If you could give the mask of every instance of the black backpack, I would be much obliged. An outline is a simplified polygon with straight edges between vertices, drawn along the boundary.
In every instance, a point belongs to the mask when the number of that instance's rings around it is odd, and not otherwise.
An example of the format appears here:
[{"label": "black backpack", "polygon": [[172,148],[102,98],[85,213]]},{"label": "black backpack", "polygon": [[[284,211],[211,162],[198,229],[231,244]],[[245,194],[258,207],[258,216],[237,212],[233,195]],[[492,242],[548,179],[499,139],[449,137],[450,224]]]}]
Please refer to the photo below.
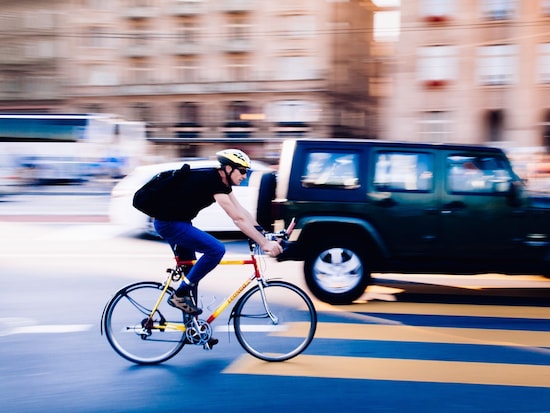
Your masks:
[{"label": "black backpack", "polygon": [[189,174],[190,168],[189,164],[184,164],[179,170],[170,170],[161,172],[156,175],[139,189],[134,195],[133,200],[133,206],[137,209],[149,216],[157,218],[161,218],[166,215],[166,209],[172,204],[171,200],[177,196],[178,189],[180,190],[185,179]]}]

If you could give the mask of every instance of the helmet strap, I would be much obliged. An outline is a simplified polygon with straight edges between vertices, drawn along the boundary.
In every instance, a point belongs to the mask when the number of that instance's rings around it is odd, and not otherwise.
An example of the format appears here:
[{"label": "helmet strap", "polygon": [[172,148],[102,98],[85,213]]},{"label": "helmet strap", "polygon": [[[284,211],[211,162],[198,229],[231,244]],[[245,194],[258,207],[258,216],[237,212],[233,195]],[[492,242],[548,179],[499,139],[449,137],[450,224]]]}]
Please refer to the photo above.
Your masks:
[{"label": "helmet strap", "polygon": [[[236,168],[231,165],[225,164],[224,164],[222,169],[223,169],[224,174],[225,174],[228,186],[233,186],[230,176]],[[227,173],[226,166],[230,166],[231,167],[231,171]]]}]

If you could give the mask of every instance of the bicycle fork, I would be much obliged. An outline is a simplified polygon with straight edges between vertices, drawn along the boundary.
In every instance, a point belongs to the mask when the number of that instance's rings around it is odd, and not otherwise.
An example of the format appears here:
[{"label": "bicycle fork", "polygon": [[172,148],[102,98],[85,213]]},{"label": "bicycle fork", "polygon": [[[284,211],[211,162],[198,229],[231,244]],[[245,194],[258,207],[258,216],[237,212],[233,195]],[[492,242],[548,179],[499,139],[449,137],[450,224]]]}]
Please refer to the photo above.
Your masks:
[{"label": "bicycle fork", "polygon": [[267,300],[265,293],[264,284],[263,282],[258,283],[258,284],[264,307],[266,313],[272,321],[273,325],[278,325],[279,321],[278,317],[273,314],[270,309]]},{"label": "bicycle fork", "polygon": [[[207,321],[209,323],[215,319],[244,289],[255,279],[258,279],[254,273],[238,290],[223,303],[217,308]],[[274,325],[278,325],[279,321],[278,317],[273,314],[269,307],[265,293],[264,287],[265,280],[260,279],[258,283],[259,288],[263,306],[266,313],[269,317]],[[233,318],[235,309],[234,308],[229,319]]]}]

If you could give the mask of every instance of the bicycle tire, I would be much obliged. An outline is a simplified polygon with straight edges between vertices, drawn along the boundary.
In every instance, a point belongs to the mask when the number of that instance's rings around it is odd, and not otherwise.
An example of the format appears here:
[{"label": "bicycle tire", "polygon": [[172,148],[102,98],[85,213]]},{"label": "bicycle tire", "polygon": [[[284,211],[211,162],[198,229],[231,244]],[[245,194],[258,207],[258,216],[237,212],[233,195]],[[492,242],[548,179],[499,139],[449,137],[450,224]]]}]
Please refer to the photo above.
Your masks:
[{"label": "bicycle tire", "polygon": [[[233,312],[233,323],[235,334],[241,346],[251,355],[262,360],[273,362],[278,362],[290,359],[302,353],[309,345],[313,339],[317,324],[317,314],[313,303],[307,294],[297,286],[283,281],[271,280],[266,282],[262,288],[256,286],[247,291],[237,303]],[[262,297],[262,289],[265,294],[269,309],[273,315],[277,318],[277,322],[273,322],[265,308]]]},{"label": "bicycle tire", "polygon": [[119,290],[107,304],[102,317],[102,326],[109,344],[121,357],[138,364],[157,364],[165,361],[176,355],[183,347],[185,343],[185,332],[178,330],[165,330],[161,328],[163,320],[183,323],[183,315],[182,311],[169,305],[167,299],[174,289],[169,287],[159,306],[153,318],[154,327],[144,329],[143,325],[157,301],[163,288],[163,284],[156,282],[140,282],[126,286]]}]

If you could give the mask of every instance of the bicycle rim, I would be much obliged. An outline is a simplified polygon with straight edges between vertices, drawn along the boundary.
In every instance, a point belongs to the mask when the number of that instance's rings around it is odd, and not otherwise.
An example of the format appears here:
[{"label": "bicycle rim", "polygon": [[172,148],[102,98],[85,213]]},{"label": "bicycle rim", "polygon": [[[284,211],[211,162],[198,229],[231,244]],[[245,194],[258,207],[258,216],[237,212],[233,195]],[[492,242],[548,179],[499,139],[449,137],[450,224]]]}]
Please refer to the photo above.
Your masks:
[{"label": "bicycle rim", "polygon": [[[162,284],[155,282],[142,282],[127,286],[117,292],[106,307],[103,322],[103,326],[108,341],[114,350],[125,359],[140,364],[155,364],[168,360],[180,351],[184,344],[185,332],[178,330],[162,328],[164,321],[183,323],[183,314],[180,310],[170,306],[167,302],[168,295],[163,298],[156,313],[154,314],[152,328],[144,327],[145,322],[158,299],[163,288]],[[167,294],[171,294],[174,290],[170,287]]]},{"label": "bicycle rim", "polygon": [[306,349],[314,337],[317,321],[316,311],[310,298],[299,288],[289,283],[282,281],[268,281],[265,287],[263,288],[270,313],[276,320],[272,319],[265,306],[259,285],[246,292],[236,305],[234,313],[234,327],[236,336],[239,342],[246,351],[257,358],[268,361],[282,361],[287,360],[298,355]]}]

